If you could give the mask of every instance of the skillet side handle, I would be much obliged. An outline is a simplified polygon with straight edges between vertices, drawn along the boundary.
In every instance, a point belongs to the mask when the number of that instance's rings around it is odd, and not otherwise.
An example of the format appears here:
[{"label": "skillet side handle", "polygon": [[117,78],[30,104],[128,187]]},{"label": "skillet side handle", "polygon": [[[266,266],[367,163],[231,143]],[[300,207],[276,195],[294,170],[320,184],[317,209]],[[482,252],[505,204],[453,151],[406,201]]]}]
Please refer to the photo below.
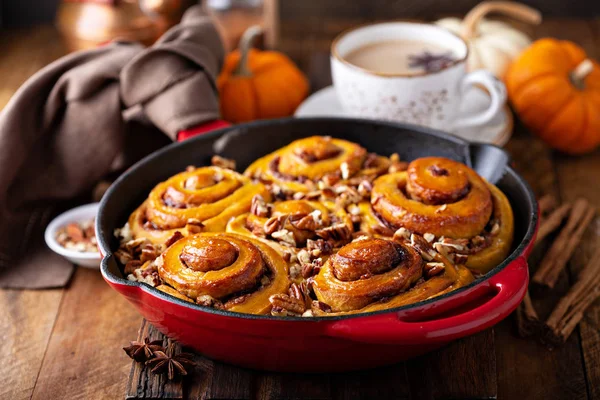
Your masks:
[{"label": "skillet side handle", "polygon": [[207,133],[211,131],[230,126],[231,124],[225,121],[221,120],[214,120],[195,127],[180,131],[177,137],[177,142],[181,142],[192,137]]},{"label": "skillet side handle", "polygon": [[448,317],[430,320],[412,322],[402,321],[402,316],[395,313],[382,314],[368,317],[347,319],[334,322],[326,328],[329,336],[360,342],[387,344],[407,344],[444,343],[473,334],[492,326],[508,316],[521,302],[526,292],[529,278],[528,266],[525,257],[521,255],[501,271],[487,280],[487,289],[470,300],[475,301],[487,294],[492,295],[487,301],[473,309]]}]

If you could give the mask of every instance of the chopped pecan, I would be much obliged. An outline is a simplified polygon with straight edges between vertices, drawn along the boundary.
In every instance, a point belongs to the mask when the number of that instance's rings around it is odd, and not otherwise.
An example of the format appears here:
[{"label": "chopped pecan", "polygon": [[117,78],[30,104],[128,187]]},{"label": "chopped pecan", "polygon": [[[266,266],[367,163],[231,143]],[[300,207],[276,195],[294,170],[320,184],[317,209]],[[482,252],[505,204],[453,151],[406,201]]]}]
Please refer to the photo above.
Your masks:
[{"label": "chopped pecan", "polygon": [[263,228],[266,235],[272,235],[274,232],[282,230],[290,215],[285,214],[269,218],[265,223]]},{"label": "chopped pecan", "polygon": [[393,239],[394,240],[398,241],[404,239],[410,239],[411,233],[410,231],[403,227],[400,228],[394,232]]},{"label": "chopped pecan", "polygon": [[315,219],[314,215],[310,214],[305,214],[297,213],[299,214],[294,214],[289,217],[289,222],[290,220],[291,225],[300,230],[315,231],[319,226],[318,222]]},{"label": "chopped pecan", "polygon": [[198,181],[198,177],[196,176],[191,176],[184,181],[184,189],[188,190],[192,190],[196,189]]},{"label": "chopped pecan", "polygon": [[[323,183],[323,187],[329,187],[334,185],[338,183],[343,176],[343,170],[334,173],[330,173],[325,175],[321,178],[321,182]],[[348,178],[343,178],[346,179]]]},{"label": "chopped pecan", "polygon": [[187,222],[186,227],[189,233],[192,234],[198,233],[202,232],[202,231],[205,226],[201,220],[195,218],[191,218],[187,220]]},{"label": "chopped pecan", "polygon": [[330,254],[332,253],[333,249],[333,247],[330,242],[326,241],[327,240],[320,239],[314,240],[308,239],[307,242],[307,250],[311,251],[316,250],[320,250],[321,254],[325,255]]},{"label": "chopped pecan", "polygon": [[415,234],[411,234],[410,238],[411,244],[419,253],[423,259],[427,261],[431,261],[435,258],[436,254],[432,247],[430,243],[425,240],[422,236]]},{"label": "chopped pecan", "polygon": [[500,226],[498,222],[495,222],[492,227],[490,231],[490,233],[493,237],[494,236],[498,234],[500,230]]},{"label": "chopped pecan", "polygon": [[429,262],[425,264],[424,271],[427,277],[431,278],[440,274],[444,272],[445,268],[444,264],[440,262]]},{"label": "chopped pecan", "polygon": [[260,194],[256,194],[252,199],[250,211],[253,214],[259,217],[270,217],[270,209],[268,205]]},{"label": "chopped pecan", "polygon": [[315,301],[312,301],[312,307],[313,311],[316,309],[323,312],[328,313],[332,311],[332,308],[327,304],[323,302],[317,300],[313,300]]},{"label": "chopped pecan", "polygon": [[211,164],[214,166],[232,170],[236,170],[236,164],[235,160],[230,159],[222,157],[218,155],[214,155],[211,159]]},{"label": "chopped pecan", "polygon": [[125,265],[130,261],[131,261],[133,257],[132,257],[131,253],[123,248],[119,248],[115,253],[115,257],[116,257],[120,264]]},{"label": "chopped pecan", "polygon": [[310,263],[312,261],[311,258],[311,252],[305,249],[301,249],[297,254],[298,261],[302,264]]},{"label": "chopped pecan", "polygon": [[373,188],[373,184],[368,180],[367,181],[366,179],[359,183],[357,190],[360,195],[364,198],[368,198],[371,196],[371,192]]},{"label": "chopped pecan", "polygon": [[213,307],[217,304],[220,304],[222,307],[222,303],[220,301],[209,295],[201,295],[197,297],[196,302],[197,304],[208,307]]},{"label": "chopped pecan", "polygon": [[161,251],[152,244],[145,244],[142,249],[141,251],[140,260],[142,262],[151,261],[155,259],[160,255]]},{"label": "chopped pecan", "polygon": [[423,237],[427,242],[432,243],[435,239],[435,235],[431,233],[425,233],[423,236]]},{"label": "chopped pecan", "polygon": [[463,251],[468,246],[469,242],[469,240],[465,239],[458,239],[444,238],[438,242],[444,246],[450,247],[449,251]]},{"label": "chopped pecan", "polygon": [[168,247],[169,247],[176,242],[184,237],[184,235],[179,231],[175,231],[169,239],[165,242],[165,246]]},{"label": "chopped pecan", "polygon": [[340,166],[340,168],[342,179],[347,180],[350,176],[351,173],[349,165],[347,162],[342,162]]},{"label": "chopped pecan", "polygon": [[347,241],[351,240],[352,236],[352,231],[346,224],[342,223],[338,223],[328,227],[317,230],[316,233],[318,236],[326,240],[341,241]]},{"label": "chopped pecan", "polygon": [[458,253],[454,254],[454,263],[458,265],[463,265],[467,262],[468,258],[468,256],[464,254],[461,254]]},{"label": "chopped pecan", "polygon": [[142,261],[138,260],[130,260],[125,264],[124,271],[125,274],[128,275],[132,273],[137,269],[143,265]]},{"label": "chopped pecan", "polygon": [[296,243],[295,238],[293,232],[290,231],[286,229],[282,229],[272,233],[271,236],[275,239],[285,244],[292,246],[296,247]]}]

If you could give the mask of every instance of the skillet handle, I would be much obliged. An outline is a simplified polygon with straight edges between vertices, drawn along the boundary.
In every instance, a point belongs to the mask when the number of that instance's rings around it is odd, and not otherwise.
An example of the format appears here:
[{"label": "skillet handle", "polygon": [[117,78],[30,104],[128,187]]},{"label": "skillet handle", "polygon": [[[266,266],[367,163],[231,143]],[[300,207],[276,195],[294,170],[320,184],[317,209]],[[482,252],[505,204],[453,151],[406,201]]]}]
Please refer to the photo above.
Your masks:
[{"label": "skillet handle", "polygon": [[[527,262],[525,257],[521,255],[501,271],[484,282],[484,290],[474,291],[465,297],[466,305],[478,301],[486,300],[475,308],[437,319],[435,317],[425,318],[421,321],[404,321],[402,313],[385,313],[373,316],[344,319],[334,322],[327,327],[327,335],[362,342],[386,344],[404,344],[445,343],[483,330],[497,323],[511,313],[523,299],[527,289],[529,275]],[[484,298],[489,295],[489,299]]]},{"label": "skillet handle", "polygon": [[177,142],[181,142],[192,137],[207,133],[211,131],[230,126],[231,124],[223,120],[214,120],[195,127],[180,131],[177,137]]}]

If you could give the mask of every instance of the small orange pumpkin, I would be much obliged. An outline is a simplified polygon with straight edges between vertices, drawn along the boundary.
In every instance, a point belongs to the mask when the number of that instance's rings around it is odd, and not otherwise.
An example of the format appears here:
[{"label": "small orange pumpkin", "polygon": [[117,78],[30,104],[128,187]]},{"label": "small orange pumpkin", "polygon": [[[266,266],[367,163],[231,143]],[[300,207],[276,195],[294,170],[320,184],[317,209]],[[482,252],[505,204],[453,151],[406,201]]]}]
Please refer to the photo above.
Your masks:
[{"label": "small orange pumpkin", "polygon": [[579,154],[591,151],[600,144],[600,66],[596,62],[589,59],[582,48],[571,42],[547,38],[536,41],[518,57],[510,67],[506,76],[506,83],[510,100],[519,117],[528,128],[551,146],[567,153]]},{"label": "small orange pumpkin", "polygon": [[260,51],[250,48],[255,39],[262,31],[260,27],[255,26],[248,29],[244,34],[240,42],[240,49],[234,51],[227,56],[217,83],[220,94],[220,105],[222,118],[230,122],[236,123],[266,118],[289,117],[306,97],[309,91],[309,84],[307,79],[288,57],[281,53],[273,51]]}]

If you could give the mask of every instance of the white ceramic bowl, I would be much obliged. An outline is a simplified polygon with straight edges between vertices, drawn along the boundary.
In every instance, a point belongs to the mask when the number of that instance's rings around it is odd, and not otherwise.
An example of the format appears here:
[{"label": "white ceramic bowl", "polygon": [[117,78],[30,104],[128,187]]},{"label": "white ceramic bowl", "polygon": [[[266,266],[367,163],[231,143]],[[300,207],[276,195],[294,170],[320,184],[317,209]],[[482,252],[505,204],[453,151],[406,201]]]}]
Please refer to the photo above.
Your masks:
[{"label": "white ceramic bowl", "polygon": [[71,209],[61,214],[52,220],[45,231],[45,240],[48,247],[56,253],[66,258],[75,264],[85,267],[99,269],[101,258],[100,252],[90,253],[92,252],[80,252],[64,248],[56,241],[56,232],[62,227],[72,222],[83,222],[95,218],[99,207],[99,203],[92,203]]}]

